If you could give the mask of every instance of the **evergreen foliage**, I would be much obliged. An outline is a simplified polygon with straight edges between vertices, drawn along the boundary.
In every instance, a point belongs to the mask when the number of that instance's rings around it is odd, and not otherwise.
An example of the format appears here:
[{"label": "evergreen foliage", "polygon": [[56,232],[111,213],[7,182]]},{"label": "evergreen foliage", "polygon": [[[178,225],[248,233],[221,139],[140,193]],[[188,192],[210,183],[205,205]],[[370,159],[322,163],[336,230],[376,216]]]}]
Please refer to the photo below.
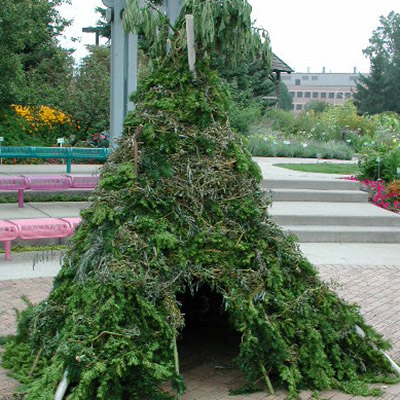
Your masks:
[{"label": "evergreen foliage", "polygon": [[386,62],[383,55],[378,55],[371,60],[371,69],[369,77],[361,75],[357,84],[357,92],[354,93],[354,99],[359,112],[363,114],[377,114],[386,111],[386,99],[387,95],[385,94],[387,82],[386,69]]},{"label": "evergreen foliage", "polygon": [[[104,168],[90,208],[83,212],[83,221],[70,243],[63,267],[56,279],[50,296],[36,307],[30,306],[20,315],[17,336],[6,346],[5,363],[27,386],[27,400],[52,399],[64,371],[68,371],[69,388],[66,400],[108,399],[166,399],[175,397],[163,390],[167,381],[179,396],[184,390],[184,383],[176,368],[176,344],[185,323],[180,297],[188,290],[194,294],[202,286],[221,296],[232,325],[241,337],[237,363],[245,375],[251,389],[265,375],[288,388],[290,398],[295,398],[302,386],[318,390],[334,387],[353,393],[371,394],[363,380],[390,372],[390,366],[379,350],[389,346],[363,319],[357,307],[344,302],[319,280],[316,270],[301,254],[292,238],[283,233],[267,214],[268,205],[260,188],[261,173],[245,147],[242,137],[231,129],[228,116],[229,94],[227,87],[204,59],[197,61],[197,79],[188,71],[186,54],[177,51],[164,59],[141,84],[136,96],[137,108],[128,118],[126,131],[119,146]],[[365,339],[355,332],[358,325],[367,333]],[[139,155],[135,157],[134,144],[139,142]]]},{"label": "evergreen foliage", "polygon": [[4,109],[13,102],[34,105],[42,105],[44,100],[47,104],[59,105],[58,101],[65,93],[65,89],[72,74],[72,60],[67,51],[59,47],[57,39],[69,23],[59,15],[57,7],[68,0],[56,0],[52,1],[42,0],[0,0],[0,109]]},{"label": "evergreen foliage", "polygon": [[374,31],[370,41],[370,46],[365,49],[364,54],[371,59],[371,73],[369,77],[362,75],[357,85],[357,91],[354,96],[358,108],[361,113],[368,113],[373,114],[388,111],[400,112],[400,14],[393,11],[386,17],[382,16],[380,19],[380,26]]},{"label": "evergreen foliage", "polygon": [[76,128],[75,143],[86,139],[89,134],[97,133],[108,130],[109,126],[109,116],[110,102],[109,98],[110,78],[110,46],[88,46],[89,54],[83,58],[79,66],[76,70],[74,78],[71,82],[68,95],[63,100],[63,110],[69,114],[72,118]]},{"label": "evergreen foliage", "polygon": [[174,26],[170,25],[167,16],[157,8],[162,2],[158,0],[145,0],[142,8],[138,0],[127,0],[127,6],[124,12],[123,23],[126,30],[143,32],[149,43],[151,57],[157,61],[163,59],[167,52],[166,41],[170,42],[172,51],[186,49],[186,38],[184,26],[184,16],[191,13],[194,17],[195,39],[197,51],[201,53],[202,58],[209,59],[217,51],[219,60],[226,66],[236,65],[244,61],[263,59],[266,70],[271,66],[272,56],[268,32],[263,29],[253,28],[251,20],[251,7],[247,0],[188,0],[183,2],[180,15]]}]

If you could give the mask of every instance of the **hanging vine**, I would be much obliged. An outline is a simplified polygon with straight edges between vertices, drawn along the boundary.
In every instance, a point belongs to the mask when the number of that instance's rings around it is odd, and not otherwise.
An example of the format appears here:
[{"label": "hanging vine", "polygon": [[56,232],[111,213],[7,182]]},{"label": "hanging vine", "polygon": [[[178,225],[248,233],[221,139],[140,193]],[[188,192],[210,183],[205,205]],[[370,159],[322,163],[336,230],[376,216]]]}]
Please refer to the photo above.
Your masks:
[{"label": "hanging vine", "polygon": [[139,0],[127,0],[123,21],[124,30],[142,32],[150,43],[150,54],[156,60],[160,60],[165,56],[167,49],[166,44],[168,40],[172,44],[171,51],[178,51],[186,48],[186,41],[184,19],[185,14],[193,14],[195,23],[196,49],[202,58],[207,59],[216,54],[223,59],[225,63],[234,65],[245,59],[262,59],[267,69],[271,67],[272,55],[269,36],[267,30],[253,27],[251,20],[251,7],[247,0],[185,0],[182,6],[181,12],[174,26],[171,26],[159,3],[148,0],[144,0],[141,7]]}]

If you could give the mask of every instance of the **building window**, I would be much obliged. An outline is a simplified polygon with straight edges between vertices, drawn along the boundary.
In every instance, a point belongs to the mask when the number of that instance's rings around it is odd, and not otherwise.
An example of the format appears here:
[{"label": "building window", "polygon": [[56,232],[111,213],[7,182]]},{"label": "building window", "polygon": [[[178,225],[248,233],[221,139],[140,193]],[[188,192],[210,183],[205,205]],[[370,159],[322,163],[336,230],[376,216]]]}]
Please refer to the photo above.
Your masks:
[{"label": "building window", "polygon": [[318,76],[312,76],[312,81],[317,81],[318,80]]},{"label": "building window", "polygon": [[295,96],[295,92],[291,91],[292,92],[289,92],[293,99]]},{"label": "building window", "polygon": [[298,86],[301,84],[301,80],[299,79],[295,79],[295,85]]},{"label": "building window", "polygon": [[296,104],[296,109],[297,111],[302,110],[302,104]]},{"label": "building window", "polygon": [[299,91],[298,93],[297,91],[297,98],[303,98],[303,92]]},{"label": "building window", "polygon": [[326,99],[327,95],[327,93],[325,92],[321,92],[321,99]]},{"label": "building window", "polygon": [[329,99],[334,99],[335,97],[335,93],[334,92],[330,92],[329,95]]},{"label": "building window", "polygon": [[351,98],[352,94],[350,92],[346,92],[348,93],[345,93],[345,97],[346,99]]},{"label": "building window", "polygon": [[343,99],[343,93],[342,92],[338,92],[336,95],[336,98],[339,99]]},{"label": "building window", "polygon": [[315,99],[318,99],[318,92],[313,92],[312,96],[314,100]]},{"label": "building window", "polygon": [[305,92],[305,98],[311,98],[311,92]]},{"label": "building window", "polygon": [[302,76],[302,78],[304,81],[308,81],[309,79],[309,77],[307,76]]},{"label": "building window", "polygon": [[289,75],[282,75],[281,78],[283,80],[288,81],[286,80],[291,80],[291,76]]}]

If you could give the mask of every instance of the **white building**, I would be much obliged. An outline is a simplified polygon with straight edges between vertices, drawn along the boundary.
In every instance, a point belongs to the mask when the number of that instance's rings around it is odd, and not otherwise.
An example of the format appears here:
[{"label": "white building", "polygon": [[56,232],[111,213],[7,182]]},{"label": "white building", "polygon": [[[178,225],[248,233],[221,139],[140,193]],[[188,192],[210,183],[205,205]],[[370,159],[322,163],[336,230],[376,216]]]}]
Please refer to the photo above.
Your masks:
[{"label": "white building", "polygon": [[309,72],[305,73],[295,72],[290,74],[282,74],[281,78],[283,83],[287,86],[288,90],[292,97],[295,112],[300,112],[307,103],[319,101],[325,102],[331,104],[341,104],[351,97],[356,90],[356,82],[360,75],[355,68],[353,73],[327,73],[324,71],[321,73],[313,73]]}]

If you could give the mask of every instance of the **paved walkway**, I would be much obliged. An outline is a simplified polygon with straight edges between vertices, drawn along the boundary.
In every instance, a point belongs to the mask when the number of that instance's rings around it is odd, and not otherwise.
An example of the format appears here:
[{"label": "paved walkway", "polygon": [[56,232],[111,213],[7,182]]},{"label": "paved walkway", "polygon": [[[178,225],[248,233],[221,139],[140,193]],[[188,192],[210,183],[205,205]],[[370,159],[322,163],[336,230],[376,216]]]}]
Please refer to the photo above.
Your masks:
[{"label": "paved walkway", "polygon": [[77,217],[80,215],[80,211],[88,207],[89,203],[85,201],[81,202],[39,202],[25,203],[24,208],[18,208],[17,203],[8,203],[0,204],[0,213],[1,219],[37,218],[44,218],[48,217],[57,218]]},{"label": "paved walkway", "polygon": [[[59,164],[33,165],[22,164],[18,165],[0,165],[0,174],[5,175],[36,175],[49,174],[47,175],[56,174],[66,174],[66,165]],[[93,174],[98,172],[102,165],[92,164],[72,164],[71,170],[71,174],[82,175],[88,175]]]},{"label": "paved walkway", "polygon": [[358,163],[356,159],[348,161],[344,160],[323,160],[303,158],[293,158],[271,157],[253,157],[253,158],[261,168],[264,179],[270,177],[276,179],[339,179],[338,175],[333,174],[311,173],[296,171],[278,167],[279,164],[316,164],[320,163],[339,164],[353,164]]}]

